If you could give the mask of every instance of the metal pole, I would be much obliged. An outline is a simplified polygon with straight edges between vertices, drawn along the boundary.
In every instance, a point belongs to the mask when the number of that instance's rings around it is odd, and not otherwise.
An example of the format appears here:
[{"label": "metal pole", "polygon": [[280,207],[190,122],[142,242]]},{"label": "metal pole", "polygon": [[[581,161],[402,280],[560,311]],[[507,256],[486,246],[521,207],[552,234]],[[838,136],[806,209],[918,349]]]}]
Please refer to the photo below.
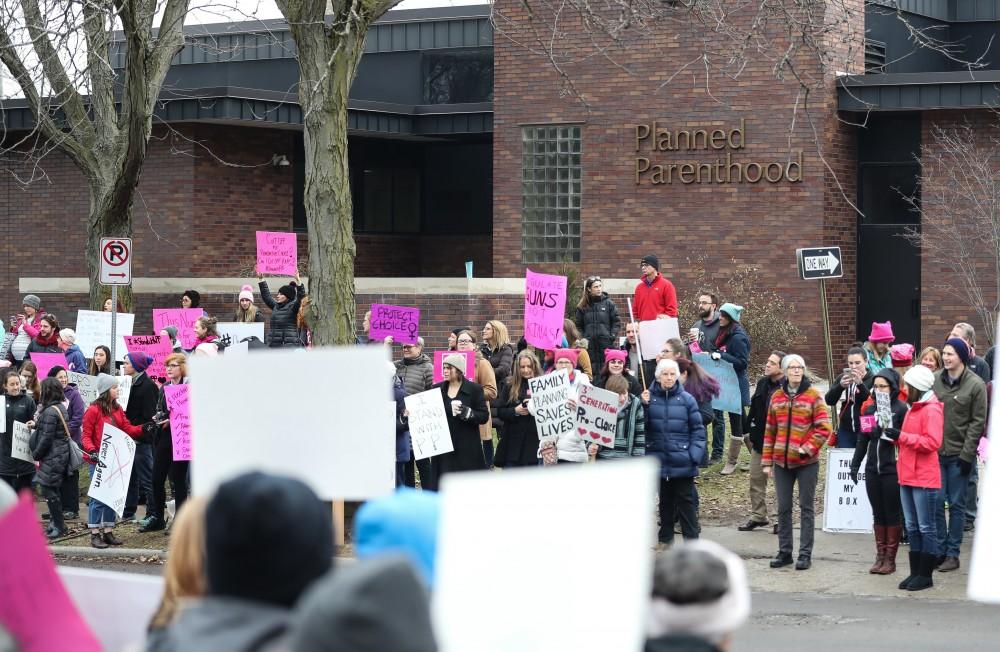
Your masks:
[{"label": "metal pole", "polygon": [[[832,347],[830,331],[830,323],[825,286],[825,279],[820,278],[819,281],[821,308],[821,314],[823,322],[823,326],[828,377],[831,388],[836,381],[834,373]],[[834,407],[831,411],[831,416],[833,420],[833,428],[838,428],[836,410]]]},{"label": "metal pole", "polygon": [[636,322],[634,316],[631,299],[627,298],[627,303],[629,311],[629,315],[631,322],[635,325],[636,335],[636,349],[639,360],[638,366],[643,388],[648,390],[648,386],[644,374],[644,361],[641,350],[639,335],[639,322]]},{"label": "metal pole", "polygon": [[116,332],[117,310],[117,285],[112,285],[111,295],[112,307],[111,339],[110,346],[111,359],[109,368],[113,371],[115,370],[116,358]]}]

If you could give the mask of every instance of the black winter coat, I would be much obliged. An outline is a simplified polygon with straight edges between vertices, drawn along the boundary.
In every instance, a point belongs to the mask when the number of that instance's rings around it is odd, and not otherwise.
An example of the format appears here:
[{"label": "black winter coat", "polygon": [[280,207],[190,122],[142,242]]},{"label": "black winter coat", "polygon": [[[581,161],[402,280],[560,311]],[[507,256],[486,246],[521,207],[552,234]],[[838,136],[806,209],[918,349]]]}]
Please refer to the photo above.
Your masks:
[{"label": "black winter coat", "polygon": [[[859,385],[852,401],[846,396],[844,405],[839,410],[838,430],[859,433],[860,429],[860,412],[861,406],[869,397],[874,376],[871,372],[867,372]],[[848,391],[840,385],[838,380],[828,391],[825,396],[826,402],[833,410],[842,397]]]},{"label": "black winter coat", "polygon": [[[482,386],[464,379],[454,400],[448,394],[449,381],[444,381],[436,385],[441,392],[453,445],[453,452],[435,456],[434,459],[440,474],[455,471],[484,470],[486,466],[480,435],[479,426],[486,423],[490,417],[489,407],[486,402]],[[451,401],[460,400],[463,406],[471,411],[467,418],[452,415]]]},{"label": "black winter coat", "polygon": [[268,340],[268,346],[272,348],[297,348],[303,346],[298,328],[297,317],[301,301],[305,296],[305,286],[294,283],[290,284],[296,289],[296,298],[279,304],[273,297],[266,282],[262,280],[259,285],[262,300],[272,311]]},{"label": "black winter coat", "polygon": [[616,306],[607,293],[603,293],[601,298],[589,302],[586,308],[577,308],[574,321],[583,338],[588,339],[588,352],[590,356],[592,366],[595,372],[604,364],[604,349],[615,347],[615,340],[621,328],[621,322]]},{"label": "black winter coat", "polygon": [[[636,377],[632,375],[628,369],[625,369],[622,375],[629,382],[629,393],[637,396],[641,395],[643,389],[640,382]],[[602,389],[606,389],[606,384],[611,374],[607,375],[601,374],[595,378],[593,385]]]},{"label": "black winter coat", "polygon": [[762,455],[765,428],[770,400],[774,392],[781,387],[782,381],[772,382],[766,375],[759,379],[751,399],[749,412],[745,418],[744,431],[748,433],[750,445],[753,451]]},{"label": "black winter coat", "polygon": [[539,443],[534,417],[530,414],[520,415],[515,412],[515,408],[528,398],[528,382],[523,382],[518,396],[511,396],[512,385],[509,379],[500,386],[497,399],[494,401],[496,417],[505,423],[494,457],[494,465],[501,468],[508,466],[536,466],[538,461],[537,455]]},{"label": "black winter coat", "polygon": [[40,463],[36,477],[38,483],[47,487],[61,487],[66,475],[69,459],[69,435],[63,424],[63,420],[68,420],[68,416],[64,407],[60,404],[53,404],[43,409],[36,424],[37,440],[32,450],[32,456]]},{"label": "black winter coat", "polygon": [[5,431],[0,434],[0,474],[7,475],[20,475],[33,474],[35,470],[35,464],[11,457],[14,420],[23,423],[33,420],[37,408],[34,400],[29,394],[20,394],[15,396],[5,395],[0,400],[6,400],[6,416]]},{"label": "black winter coat", "polygon": [[[887,381],[890,386],[891,399],[892,427],[883,430],[878,424],[876,417],[874,426],[870,432],[864,432],[860,427],[857,433],[857,442],[850,469],[855,472],[859,471],[862,460],[867,456],[865,467],[866,475],[887,475],[896,473],[897,450],[896,441],[898,439],[903,421],[909,409],[908,405],[898,399],[899,387],[895,380],[897,376],[887,370],[880,370],[872,379],[877,376]],[[877,411],[876,397],[872,397],[872,403],[861,410],[863,416],[875,415]],[[889,437],[892,441],[882,439],[883,434]]]},{"label": "black winter coat", "polygon": [[[130,423],[140,425],[151,422],[157,410],[160,391],[156,384],[144,372],[134,376],[127,408],[125,414]],[[143,443],[151,443],[152,436],[144,435],[138,440]]]},{"label": "black winter coat", "polygon": [[515,352],[512,344],[508,343],[498,348],[496,351],[492,350],[485,343],[481,346],[480,350],[484,358],[489,361],[494,370],[496,381],[498,387],[511,375]]}]

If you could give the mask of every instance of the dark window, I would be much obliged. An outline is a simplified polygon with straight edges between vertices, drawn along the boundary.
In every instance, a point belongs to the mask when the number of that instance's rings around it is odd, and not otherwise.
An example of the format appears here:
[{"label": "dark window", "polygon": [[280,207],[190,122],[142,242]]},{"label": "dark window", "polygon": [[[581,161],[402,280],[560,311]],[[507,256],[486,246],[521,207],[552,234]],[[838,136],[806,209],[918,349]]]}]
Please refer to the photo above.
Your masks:
[{"label": "dark window", "polygon": [[400,168],[381,167],[361,169],[352,175],[355,182],[351,190],[354,202],[354,230],[358,232],[411,233],[420,232],[420,170],[413,168]]},{"label": "dark window", "polygon": [[920,221],[918,213],[913,210],[913,205],[905,198],[914,197],[919,205],[918,175],[920,170],[919,165],[915,163],[860,164],[860,206],[865,224],[916,224]]},{"label": "dark window", "polygon": [[431,51],[423,54],[424,77],[424,103],[429,104],[445,104],[490,102],[493,98],[493,60],[491,51],[471,50],[444,53]]},{"label": "dark window", "polygon": [[580,262],[580,213],[582,192],[581,127],[577,125],[526,126],[522,130],[522,254],[524,263]]}]

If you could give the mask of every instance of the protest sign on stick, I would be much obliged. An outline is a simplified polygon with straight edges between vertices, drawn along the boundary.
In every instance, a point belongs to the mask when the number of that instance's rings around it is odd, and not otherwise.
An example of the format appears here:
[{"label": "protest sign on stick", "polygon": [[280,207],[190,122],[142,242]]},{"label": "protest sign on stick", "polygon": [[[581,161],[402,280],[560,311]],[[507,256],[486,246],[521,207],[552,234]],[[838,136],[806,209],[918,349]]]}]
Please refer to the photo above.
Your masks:
[{"label": "protest sign on stick", "polygon": [[18,421],[13,421],[12,438],[11,457],[27,462],[34,463],[35,461],[31,453],[29,442],[30,440],[30,430],[26,424]]},{"label": "protest sign on stick", "polygon": [[295,276],[297,272],[297,238],[295,233],[280,232],[256,231],[257,255],[256,269],[259,274],[272,274],[284,276]]},{"label": "protest sign on stick", "polygon": [[[441,482],[441,507],[432,608],[435,635],[442,651],[502,652],[536,650],[636,651],[644,646],[646,619],[634,615],[647,613],[652,589],[654,505],[660,466],[650,458],[635,458],[604,464],[566,464],[541,472],[531,469],[513,469],[498,473],[458,473],[445,475]],[[482,542],[501,552],[490,558],[490,582],[468,581],[482,570]],[[504,605],[504,622],[517,623],[515,627],[496,627],[496,613],[482,607],[487,603]],[[552,542],[573,542],[559,547],[559,554],[550,554]],[[628,564],[602,563],[612,558],[628,559]],[[580,618],[582,605],[589,612],[593,617]],[[632,614],[628,617],[614,618],[613,613]],[[525,587],[530,587],[530,599],[525,599]],[[554,623],[574,623],[562,628]]]},{"label": "protest sign on stick", "polygon": [[712,400],[713,409],[731,413],[742,414],[742,396],[738,379],[732,364],[726,361],[712,359],[710,354],[702,352],[693,354],[691,359],[710,374],[720,384],[720,395]]},{"label": "protest sign on stick", "polygon": [[613,392],[590,385],[581,385],[577,401],[576,426],[580,437],[589,443],[596,443],[609,448],[614,447],[617,424],[617,415],[619,407],[619,396]]},{"label": "protest sign on stick", "polygon": [[159,334],[166,326],[174,326],[177,330],[177,336],[183,348],[190,350],[196,346],[197,337],[194,331],[194,324],[205,312],[200,308],[182,309],[153,309],[154,333]]},{"label": "protest sign on stick", "polygon": [[435,384],[444,381],[443,368],[443,361],[446,356],[454,354],[462,355],[466,357],[465,373],[465,378],[471,380],[475,378],[476,363],[474,351],[434,351],[434,361],[433,380]]},{"label": "protest sign on stick", "polygon": [[164,394],[167,406],[170,412],[169,420],[173,451],[173,461],[191,461],[191,437],[189,391],[190,385],[186,384],[174,385],[164,385]]},{"label": "protest sign on stick", "polygon": [[525,339],[531,345],[546,350],[557,348],[562,344],[564,317],[567,289],[567,279],[563,276],[536,273],[527,268],[525,282],[525,298],[524,319]]},{"label": "protest sign on stick", "polygon": [[114,313],[101,311],[79,310],[77,314],[76,331],[76,343],[87,358],[91,358],[94,351],[98,345],[111,346],[111,330],[112,314],[116,316],[115,326],[116,340],[115,353],[117,361],[122,361],[127,351],[124,340],[124,336],[131,335],[133,331],[135,315],[128,313]]},{"label": "protest sign on stick", "polygon": [[859,473],[859,481],[856,486],[850,476],[850,465],[855,449],[828,448],[824,502],[824,514],[823,531],[832,532],[869,533],[873,531],[873,516],[865,485],[865,464],[863,460]]},{"label": "protest sign on stick", "polygon": [[560,371],[528,380],[531,397],[529,405],[534,418],[538,435],[540,441],[555,440],[560,436],[570,433],[576,426],[575,414],[567,402],[571,392],[569,377],[567,370]]},{"label": "protest sign on stick", "polygon": [[419,331],[420,310],[416,308],[381,304],[371,304],[370,339],[380,341],[391,335],[395,343],[416,344]]},{"label": "protest sign on stick", "polygon": [[92,469],[92,479],[87,495],[112,508],[120,518],[123,512],[135,454],[135,442],[128,434],[106,422],[101,437],[101,444],[98,450],[98,462]]},{"label": "protest sign on stick", "polygon": [[158,335],[147,335],[125,336],[124,341],[128,353],[134,353],[143,352],[154,359],[144,372],[151,378],[166,378],[165,360],[172,352],[172,347],[168,337]]},{"label": "protest sign on stick", "polygon": [[638,329],[638,336],[641,346],[643,358],[647,360],[654,360],[661,351],[666,341],[672,338],[679,338],[678,318],[668,317],[666,318],[639,322]]},{"label": "protest sign on stick", "polygon": [[454,451],[447,420],[441,389],[435,388],[405,397],[404,402],[409,414],[408,418],[409,430],[413,447],[414,459],[418,460]]}]

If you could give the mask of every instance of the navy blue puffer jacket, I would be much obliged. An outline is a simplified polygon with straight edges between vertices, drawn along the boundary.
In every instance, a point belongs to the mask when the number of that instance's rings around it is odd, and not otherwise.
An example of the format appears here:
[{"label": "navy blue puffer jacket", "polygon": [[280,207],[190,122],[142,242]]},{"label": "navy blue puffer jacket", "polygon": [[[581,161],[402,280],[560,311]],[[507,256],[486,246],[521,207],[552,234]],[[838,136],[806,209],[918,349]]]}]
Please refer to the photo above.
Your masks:
[{"label": "navy blue puffer jacket", "polygon": [[696,400],[684,390],[679,381],[670,390],[664,390],[659,382],[654,382],[650,390],[650,402],[646,409],[646,454],[657,456],[661,464],[661,476],[666,478],[699,476],[698,464],[706,451],[706,432]]}]

